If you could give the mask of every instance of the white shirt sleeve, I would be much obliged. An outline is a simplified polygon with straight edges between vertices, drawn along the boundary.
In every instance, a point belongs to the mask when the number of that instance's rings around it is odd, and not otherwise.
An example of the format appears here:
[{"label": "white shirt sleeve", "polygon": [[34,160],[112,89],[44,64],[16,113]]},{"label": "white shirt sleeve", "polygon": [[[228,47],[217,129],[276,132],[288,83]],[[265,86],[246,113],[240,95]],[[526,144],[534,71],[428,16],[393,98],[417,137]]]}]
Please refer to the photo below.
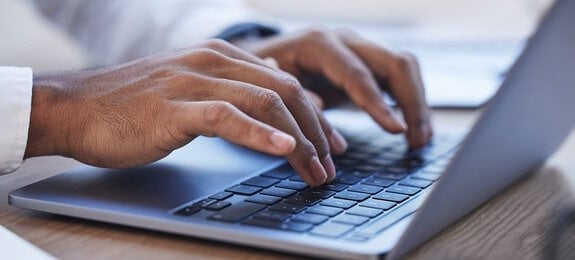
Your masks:
[{"label": "white shirt sleeve", "polygon": [[21,164],[22,164],[28,136],[28,131],[30,119],[32,94],[32,85],[33,83],[32,70],[28,68],[4,67],[0,66],[0,118],[2,121],[0,124],[0,175],[12,172],[18,169]]},{"label": "white shirt sleeve", "polygon": [[62,28],[75,36],[85,48],[93,65],[108,65],[123,62],[148,55],[152,53],[168,49],[192,46],[212,37],[233,24],[241,22],[251,22],[270,23],[270,19],[254,11],[243,0],[106,0],[96,1],[74,0],[34,0],[35,4],[42,13]]}]

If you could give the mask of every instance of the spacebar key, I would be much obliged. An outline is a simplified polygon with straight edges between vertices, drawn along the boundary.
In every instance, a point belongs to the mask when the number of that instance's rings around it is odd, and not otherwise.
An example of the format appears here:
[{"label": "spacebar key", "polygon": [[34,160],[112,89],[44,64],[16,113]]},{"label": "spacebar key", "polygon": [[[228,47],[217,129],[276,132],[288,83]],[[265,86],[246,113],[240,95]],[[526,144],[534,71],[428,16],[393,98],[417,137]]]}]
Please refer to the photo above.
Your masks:
[{"label": "spacebar key", "polygon": [[209,217],[209,219],[214,220],[230,222],[238,222],[243,219],[249,216],[266,208],[266,205],[254,203],[246,202],[242,201],[232,205]]}]

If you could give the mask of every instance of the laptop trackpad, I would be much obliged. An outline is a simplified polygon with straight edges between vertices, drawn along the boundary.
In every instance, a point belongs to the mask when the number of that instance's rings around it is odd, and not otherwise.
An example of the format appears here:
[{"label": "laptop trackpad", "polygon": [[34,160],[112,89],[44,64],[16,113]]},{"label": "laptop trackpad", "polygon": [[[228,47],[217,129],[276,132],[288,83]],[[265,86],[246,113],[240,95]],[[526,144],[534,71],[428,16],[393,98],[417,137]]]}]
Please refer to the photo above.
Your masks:
[{"label": "laptop trackpad", "polygon": [[149,210],[169,210],[185,203],[220,191],[251,174],[258,172],[282,161],[284,159],[265,155],[245,149],[216,138],[206,138],[200,137],[187,146],[175,151],[169,156],[155,163],[142,167],[126,169],[107,169],[85,166],[40,182],[24,188],[20,192],[26,193],[28,197],[36,197],[54,202],[70,203],[74,205],[106,205],[106,208],[115,207],[131,207]]}]

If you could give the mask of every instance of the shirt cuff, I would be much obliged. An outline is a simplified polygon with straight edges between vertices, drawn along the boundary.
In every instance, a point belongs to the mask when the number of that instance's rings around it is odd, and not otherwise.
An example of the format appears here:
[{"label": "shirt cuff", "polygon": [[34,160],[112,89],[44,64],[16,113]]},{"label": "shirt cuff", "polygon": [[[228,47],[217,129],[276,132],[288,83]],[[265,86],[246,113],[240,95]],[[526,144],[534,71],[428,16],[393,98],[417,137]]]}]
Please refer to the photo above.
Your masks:
[{"label": "shirt cuff", "polygon": [[250,38],[264,38],[272,36],[279,34],[280,30],[274,27],[252,22],[245,22],[241,23],[238,23],[227,28],[214,37],[225,40],[231,42],[235,40]]},{"label": "shirt cuff", "polygon": [[32,69],[28,68],[4,67],[0,66],[0,118],[2,118],[2,124],[0,124],[0,175],[12,172],[18,169],[22,163],[27,142],[30,119],[32,96],[33,75]]}]

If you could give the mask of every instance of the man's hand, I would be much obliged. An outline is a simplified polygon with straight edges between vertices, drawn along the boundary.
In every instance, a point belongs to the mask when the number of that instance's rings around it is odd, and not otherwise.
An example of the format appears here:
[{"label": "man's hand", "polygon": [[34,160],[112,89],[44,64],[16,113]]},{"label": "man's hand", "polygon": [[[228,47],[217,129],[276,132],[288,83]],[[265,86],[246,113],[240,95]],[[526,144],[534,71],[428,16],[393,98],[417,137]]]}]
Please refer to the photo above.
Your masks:
[{"label": "man's hand", "polygon": [[65,155],[91,165],[116,168],[137,166],[158,160],[199,136],[218,136],[240,145],[271,154],[284,156],[309,185],[319,185],[334,178],[336,172],[329,152],[342,153],[345,149],[345,141],[327,122],[306,96],[299,82],[292,76],[225,42],[215,40],[195,48],[159,54],[111,68],[37,76],[34,80],[31,121],[25,158],[43,155]]},{"label": "man's hand", "polygon": [[[398,133],[405,131],[406,126],[396,115],[393,110],[384,103],[382,97],[382,92],[386,92],[394,98],[403,112],[407,126],[407,131],[406,135],[411,147],[417,148],[427,144],[432,135],[429,110],[426,104],[423,85],[416,60],[411,55],[394,53],[382,47],[368,41],[348,30],[332,31],[321,29],[313,29],[296,34],[276,36],[262,40],[245,40],[234,43],[240,47],[262,58],[271,57],[276,60],[280,68],[296,76],[301,82],[310,83],[305,86],[325,99],[332,98],[336,92],[340,89],[359,107],[363,109],[378,123],[389,132]],[[318,75],[328,80],[334,88],[329,89],[321,88],[322,82],[315,81],[309,82],[309,78],[318,79]],[[316,104],[320,105],[325,103],[315,95],[311,95]]]}]

